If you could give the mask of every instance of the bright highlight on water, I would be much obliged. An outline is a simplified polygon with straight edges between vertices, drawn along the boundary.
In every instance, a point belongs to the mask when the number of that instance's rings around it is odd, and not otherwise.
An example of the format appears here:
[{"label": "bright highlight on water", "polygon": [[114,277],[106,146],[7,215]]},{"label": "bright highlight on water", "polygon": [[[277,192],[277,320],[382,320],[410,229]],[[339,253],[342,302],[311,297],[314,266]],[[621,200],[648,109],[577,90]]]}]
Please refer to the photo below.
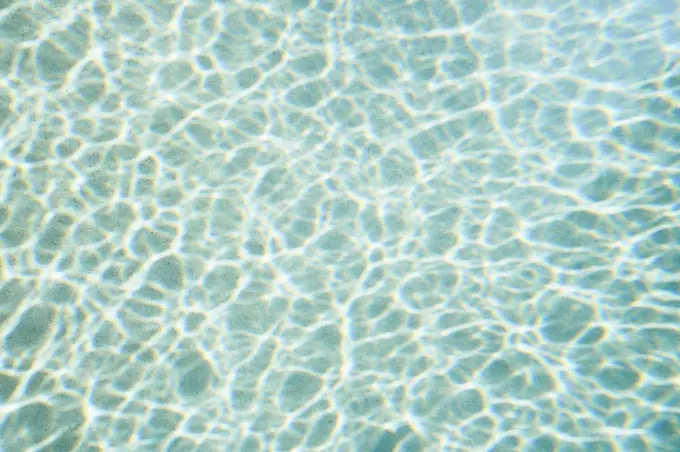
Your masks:
[{"label": "bright highlight on water", "polygon": [[356,452],[580,451],[678,452],[680,441],[680,0],[0,0],[0,451],[252,452],[287,451]]}]

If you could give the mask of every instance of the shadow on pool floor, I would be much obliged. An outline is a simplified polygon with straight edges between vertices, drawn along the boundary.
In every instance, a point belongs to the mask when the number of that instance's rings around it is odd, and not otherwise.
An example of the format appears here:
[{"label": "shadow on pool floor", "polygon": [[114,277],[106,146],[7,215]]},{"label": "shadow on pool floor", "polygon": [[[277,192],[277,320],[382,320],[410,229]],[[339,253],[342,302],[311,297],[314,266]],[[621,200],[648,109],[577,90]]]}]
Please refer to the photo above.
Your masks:
[{"label": "shadow on pool floor", "polygon": [[[400,443],[404,443],[412,432],[411,428],[405,425],[398,428],[396,432],[392,431],[385,431],[381,436],[372,452],[397,452]],[[423,448],[418,439],[412,437],[401,451],[406,452],[422,452]]]}]

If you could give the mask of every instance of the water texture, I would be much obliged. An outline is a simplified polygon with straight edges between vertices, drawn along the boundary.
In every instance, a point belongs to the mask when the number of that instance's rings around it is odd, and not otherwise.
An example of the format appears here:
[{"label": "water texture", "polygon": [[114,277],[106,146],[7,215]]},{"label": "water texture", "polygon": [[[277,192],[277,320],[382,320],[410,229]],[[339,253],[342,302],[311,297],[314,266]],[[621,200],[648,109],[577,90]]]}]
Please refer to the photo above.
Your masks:
[{"label": "water texture", "polygon": [[51,451],[323,451],[356,452],[575,451],[678,452],[680,437],[680,0],[135,0],[0,0],[0,450],[4,452]]}]

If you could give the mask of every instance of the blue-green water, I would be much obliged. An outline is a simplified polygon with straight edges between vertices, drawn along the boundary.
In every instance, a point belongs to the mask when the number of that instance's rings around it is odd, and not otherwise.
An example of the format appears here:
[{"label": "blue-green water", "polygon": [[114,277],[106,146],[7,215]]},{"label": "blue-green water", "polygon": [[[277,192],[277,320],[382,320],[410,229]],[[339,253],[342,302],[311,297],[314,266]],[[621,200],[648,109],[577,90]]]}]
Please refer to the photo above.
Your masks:
[{"label": "blue-green water", "polygon": [[426,1],[0,0],[0,451],[336,451],[340,452],[473,451],[679,451],[680,446],[680,4],[677,0],[432,0]]}]

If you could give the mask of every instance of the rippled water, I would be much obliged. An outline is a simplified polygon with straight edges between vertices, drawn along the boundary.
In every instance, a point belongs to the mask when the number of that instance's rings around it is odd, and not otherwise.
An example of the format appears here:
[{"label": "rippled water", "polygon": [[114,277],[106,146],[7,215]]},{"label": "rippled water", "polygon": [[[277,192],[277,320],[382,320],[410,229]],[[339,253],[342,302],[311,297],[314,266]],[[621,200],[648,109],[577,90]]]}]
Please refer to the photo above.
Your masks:
[{"label": "rippled water", "polygon": [[0,0],[0,451],[340,451],[344,452],[469,451],[675,451],[680,450],[680,63],[680,2],[676,0],[413,0],[136,1]]}]

